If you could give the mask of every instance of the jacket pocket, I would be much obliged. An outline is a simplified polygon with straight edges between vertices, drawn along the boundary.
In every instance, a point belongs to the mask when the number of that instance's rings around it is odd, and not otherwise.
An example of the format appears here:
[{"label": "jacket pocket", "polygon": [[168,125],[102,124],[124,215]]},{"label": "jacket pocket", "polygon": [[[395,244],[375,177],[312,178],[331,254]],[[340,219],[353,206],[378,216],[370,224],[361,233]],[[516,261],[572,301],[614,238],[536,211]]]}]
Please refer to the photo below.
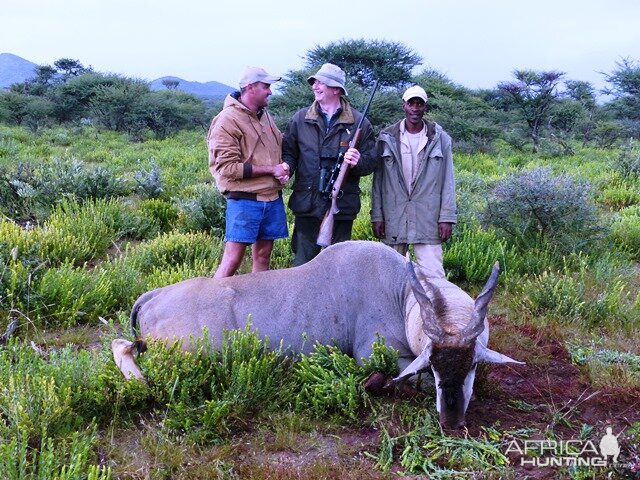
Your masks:
[{"label": "jacket pocket", "polygon": [[337,204],[339,211],[339,215],[350,217],[355,217],[359,211],[361,206],[360,195],[361,190],[358,185],[346,183],[343,186],[340,198],[338,198]]},{"label": "jacket pocket", "polygon": [[313,187],[313,184],[309,182],[296,182],[293,187],[293,190],[288,202],[289,207],[294,214],[302,214],[311,212],[316,202],[318,193]]},{"label": "jacket pocket", "polygon": [[442,150],[440,146],[441,145],[436,145],[429,153],[429,158],[432,159],[442,160],[443,156]]}]

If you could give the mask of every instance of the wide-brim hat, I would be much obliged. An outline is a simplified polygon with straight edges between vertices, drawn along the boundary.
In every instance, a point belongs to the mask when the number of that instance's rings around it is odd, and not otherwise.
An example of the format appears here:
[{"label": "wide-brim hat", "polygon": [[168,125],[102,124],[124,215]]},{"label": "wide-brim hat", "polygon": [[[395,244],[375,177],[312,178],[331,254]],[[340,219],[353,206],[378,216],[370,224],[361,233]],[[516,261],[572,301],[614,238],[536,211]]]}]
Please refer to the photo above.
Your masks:
[{"label": "wide-brim hat", "polygon": [[315,80],[317,80],[331,87],[341,88],[344,94],[347,95],[345,84],[346,76],[344,71],[339,67],[330,63],[324,63],[315,75],[310,76],[307,80],[311,86]]}]

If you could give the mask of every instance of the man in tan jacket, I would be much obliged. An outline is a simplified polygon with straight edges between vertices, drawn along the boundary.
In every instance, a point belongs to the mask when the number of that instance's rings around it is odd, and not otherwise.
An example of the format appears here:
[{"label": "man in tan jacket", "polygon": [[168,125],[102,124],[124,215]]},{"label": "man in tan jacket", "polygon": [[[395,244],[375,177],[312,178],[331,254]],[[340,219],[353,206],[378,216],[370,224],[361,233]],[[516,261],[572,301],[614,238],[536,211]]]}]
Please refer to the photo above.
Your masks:
[{"label": "man in tan jacket", "polygon": [[227,95],[222,111],[213,119],[208,134],[209,166],[219,190],[227,198],[225,244],[222,260],[215,274],[216,278],[232,276],[240,266],[247,246],[252,244],[252,272],[268,270],[274,239],[288,237],[287,220],[281,193],[282,187],[289,179],[289,166],[281,161],[282,135],[266,108],[271,91],[270,85],[281,78],[270,75],[262,68],[248,67],[239,81],[240,91]]}]

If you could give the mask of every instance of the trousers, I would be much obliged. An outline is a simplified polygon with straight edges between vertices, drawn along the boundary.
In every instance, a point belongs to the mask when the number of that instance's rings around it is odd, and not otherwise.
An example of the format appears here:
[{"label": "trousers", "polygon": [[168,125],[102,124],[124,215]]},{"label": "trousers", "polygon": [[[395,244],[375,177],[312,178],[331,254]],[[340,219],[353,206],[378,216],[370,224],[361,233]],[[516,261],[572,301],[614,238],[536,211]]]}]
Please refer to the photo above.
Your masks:
[{"label": "trousers", "polygon": [[[294,228],[292,236],[291,245],[294,256],[293,266],[298,266],[308,262],[316,256],[322,248],[316,244],[317,237],[319,233],[321,222],[321,218],[297,216],[294,221]],[[353,220],[340,220],[336,219],[334,222],[333,243],[343,242],[351,239]]]}]

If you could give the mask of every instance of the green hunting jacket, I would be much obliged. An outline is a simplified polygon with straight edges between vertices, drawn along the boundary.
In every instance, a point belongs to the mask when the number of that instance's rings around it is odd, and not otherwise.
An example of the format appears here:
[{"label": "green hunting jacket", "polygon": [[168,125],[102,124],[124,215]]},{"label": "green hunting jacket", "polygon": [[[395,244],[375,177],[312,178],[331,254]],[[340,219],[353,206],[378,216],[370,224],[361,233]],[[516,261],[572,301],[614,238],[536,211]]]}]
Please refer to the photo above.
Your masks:
[{"label": "green hunting jacket", "polygon": [[439,244],[438,222],[456,223],[457,214],[451,137],[436,122],[426,121],[428,142],[425,148],[420,152],[418,167],[411,191],[407,188],[402,169],[400,143],[400,126],[403,119],[385,129],[379,135],[377,145],[379,160],[378,168],[374,171],[372,193],[371,222],[384,221],[386,238],[382,240],[388,244],[409,243]]},{"label": "green hunting jacket", "polygon": [[[348,144],[362,115],[359,111],[355,110],[345,99],[341,99],[341,111],[338,116],[327,130],[319,109],[319,105],[314,101],[312,105],[297,111],[289,122],[283,138],[283,161],[289,164],[292,178],[295,174],[291,195],[288,204],[295,216],[307,216],[322,218],[330,205],[330,201],[318,192],[321,167],[329,168],[334,165],[339,155],[341,142]],[[375,135],[369,121],[365,118],[362,126],[363,132],[358,149],[361,155],[357,165],[350,169],[343,183],[342,193],[336,202],[340,213],[334,215],[336,219],[344,220],[355,219],[361,207],[359,177],[371,174],[376,166]]]}]

